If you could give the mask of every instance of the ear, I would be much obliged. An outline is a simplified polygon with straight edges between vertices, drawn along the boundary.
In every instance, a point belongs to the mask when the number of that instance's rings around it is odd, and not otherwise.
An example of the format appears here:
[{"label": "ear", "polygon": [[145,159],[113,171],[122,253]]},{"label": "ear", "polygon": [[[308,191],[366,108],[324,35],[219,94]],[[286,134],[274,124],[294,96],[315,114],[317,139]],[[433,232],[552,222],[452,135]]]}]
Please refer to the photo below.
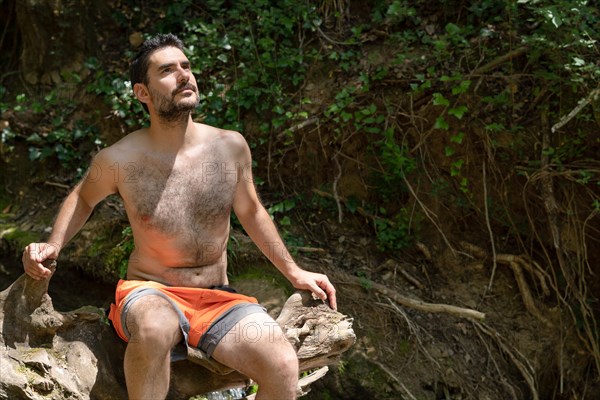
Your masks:
[{"label": "ear", "polygon": [[140,83],[136,83],[133,88],[133,91],[137,99],[141,102],[146,104],[150,103],[150,97],[148,89],[144,84]]}]

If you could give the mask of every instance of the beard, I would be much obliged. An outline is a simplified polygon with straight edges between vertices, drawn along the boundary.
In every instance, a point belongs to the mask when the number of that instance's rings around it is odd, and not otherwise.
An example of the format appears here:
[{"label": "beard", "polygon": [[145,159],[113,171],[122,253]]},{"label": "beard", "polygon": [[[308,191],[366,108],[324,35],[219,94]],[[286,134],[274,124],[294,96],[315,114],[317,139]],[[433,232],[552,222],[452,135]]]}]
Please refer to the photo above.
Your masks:
[{"label": "beard", "polygon": [[[199,104],[199,97],[197,93],[197,87],[189,82],[185,83],[180,85],[174,90],[172,92],[170,96],[165,96],[149,88],[150,96],[153,102],[156,106],[157,113],[161,121],[169,123],[186,122],[189,115]],[[178,101],[175,98],[179,92],[189,89],[193,91],[193,95],[183,98]]]}]

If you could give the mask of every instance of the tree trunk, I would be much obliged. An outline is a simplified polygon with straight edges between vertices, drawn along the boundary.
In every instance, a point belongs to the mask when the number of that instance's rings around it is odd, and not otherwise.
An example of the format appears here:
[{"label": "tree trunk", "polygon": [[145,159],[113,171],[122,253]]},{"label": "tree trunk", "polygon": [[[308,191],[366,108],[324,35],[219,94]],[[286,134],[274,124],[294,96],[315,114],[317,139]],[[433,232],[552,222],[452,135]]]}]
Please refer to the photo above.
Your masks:
[{"label": "tree trunk", "polygon": [[[92,307],[85,307],[66,313],[55,311],[47,291],[49,280],[36,281],[26,275],[22,276],[0,294],[0,398],[21,399],[127,399],[123,369],[123,361],[125,346],[108,323],[102,310]],[[355,341],[351,319],[331,309],[319,301],[315,301],[309,292],[297,292],[289,298],[277,320],[297,351],[302,372],[334,363]],[[230,388],[247,386],[250,382],[245,376],[205,357],[199,350],[189,348],[188,360],[172,363],[171,382],[168,398],[181,399],[208,392]]]},{"label": "tree trunk", "polygon": [[65,79],[67,74],[80,71],[86,58],[94,54],[99,48],[97,43],[102,23],[107,20],[108,10],[104,1],[95,0],[13,0],[8,3],[15,3],[16,20],[21,39],[21,70],[27,82],[31,84],[43,83],[48,84],[59,84]]}]

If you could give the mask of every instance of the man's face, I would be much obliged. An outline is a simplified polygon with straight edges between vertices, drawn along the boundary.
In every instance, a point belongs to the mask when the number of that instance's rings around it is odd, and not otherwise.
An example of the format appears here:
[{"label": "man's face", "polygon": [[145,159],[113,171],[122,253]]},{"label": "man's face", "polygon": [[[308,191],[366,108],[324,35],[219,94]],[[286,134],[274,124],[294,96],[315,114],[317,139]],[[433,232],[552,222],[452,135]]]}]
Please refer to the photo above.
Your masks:
[{"label": "man's face", "polygon": [[198,91],[196,81],[191,71],[191,67],[189,61],[182,51],[174,47],[167,47],[156,51],[151,55],[147,74],[148,78],[148,89],[151,101],[160,118],[167,121],[173,121],[183,118],[187,118],[190,112],[196,108],[199,103]]}]

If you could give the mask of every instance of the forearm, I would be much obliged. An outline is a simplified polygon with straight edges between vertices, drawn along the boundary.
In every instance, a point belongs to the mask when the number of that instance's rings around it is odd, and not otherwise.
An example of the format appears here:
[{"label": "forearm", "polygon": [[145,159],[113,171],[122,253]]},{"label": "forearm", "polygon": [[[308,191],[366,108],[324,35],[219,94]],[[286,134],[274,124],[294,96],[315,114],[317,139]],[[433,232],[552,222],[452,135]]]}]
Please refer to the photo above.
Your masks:
[{"label": "forearm", "polygon": [[79,195],[79,188],[76,188],[64,201],[55,220],[51,234],[47,242],[57,247],[58,252],[62,249],[82,227],[90,216],[92,209]]}]

